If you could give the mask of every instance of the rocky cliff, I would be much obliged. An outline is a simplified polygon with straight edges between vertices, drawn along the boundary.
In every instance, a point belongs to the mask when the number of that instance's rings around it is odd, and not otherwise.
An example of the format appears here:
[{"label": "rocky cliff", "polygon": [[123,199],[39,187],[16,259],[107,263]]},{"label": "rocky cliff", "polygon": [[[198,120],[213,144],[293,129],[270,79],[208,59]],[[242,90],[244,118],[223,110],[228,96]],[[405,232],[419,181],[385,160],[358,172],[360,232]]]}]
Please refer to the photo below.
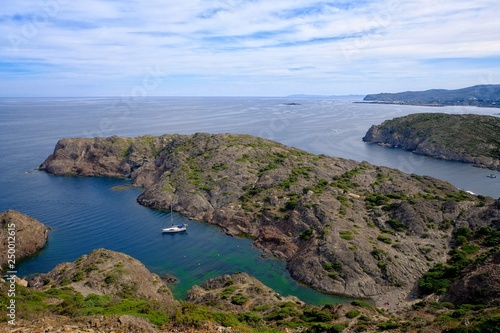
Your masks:
[{"label": "rocky cliff", "polygon": [[122,299],[129,297],[144,299],[175,307],[177,303],[174,299],[170,290],[158,275],[152,273],[139,261],[123,253],[102,249],[97,249],[87,255],[82,256],[74,262],[58,264],[50,273],[34,275],[29,281],[29,286],[42,290],[65,287],[72,288],[85,297],[91,294],[102,295],[108,295]]},{"label": "rocky cliff", "polygon": [[451,302],[456,305],[469,304],[479,305],[489,307],[500,306],[500,249],[496,248],[490,256],[483,262],[472,264],[461,272],[461,277],[450,286],[449,290],[442,298],[443,301]]},{"label": "rocky cliff", "polygon": [[385,121],[380,125],[373,125],[368,131],[363,139],[365,142],[382,144],[387,146],[409,150],[417,154],[448,160],[460,161],[492,169],[500,170],[500,117],[467,114],[461,115],[456,115],[437,113],[418,113]]},{"label": "rocky cliff", "polygon": [[[47,332],[135,332],[139,333],[182,332],[228,333],[235,332],[377,332],[390,330],[396,332],[497,332],[499,319],[498,308],[484,306],[494,304],[487,302],[478,306],[465,305],[456,309],[451,303],[440,303],[430,300],[415,300],[411,306],[406,307],[398,306],[395,312],[387,313],[384,308],[378,309],[365,302],[359,301],[335,305],[313,306],[305,304],[293,297],[282,297],[246,273],[237,273],[214,278],[199,286],[192,287],[186,302],[173,301],[159,277],[145,269],[140,262],[124,254],[103,249],[99,249],[72,262],[61,264],[52,271],[29,280],[33,287],[16,286],[16,316],[14,324],[3,320],[0,324],[0,332],[38,333]],[[494,265],[498,265],[498,232],[486,227],[469,236],[472,243],[484,243],[490,247],[486,261],[487,269],[480,272],[483,290],[485,285],[484,274],[497,273]],[[0,281],[0,303],[10,304],[10,283]],[[481,267],[470,266],[466,271],[468,276]],[[468,296],[475,297],[475,288],[466,287]],[[0,313],[5,319],[9,310],[4,306]]]},{"label": "rocky cliff", "polygon": [[229,233],[246,235],[254,238],[256,245],[287,261],[287,266],[293,277],[301,282],[325,292],[360,297],[370,297],[381,304],[392,297],[403,298],[413,290],[419,277],[436,263],[446,261],[453,230],[459,226],[488,226],[496,223],[494,201],[488,198],[477,198],[459,190],[447,183],[433,178],[405,174],[396,170],[323,155],[315,155],[260,138],[244,135],[198,133],[194,135],[170,135],[129,138],[118,137],[85,139],[63,139],[58,142],[54,152],[39,168],[50,173],[89,176],[115,176],[131,178],[134,184],[145,189],[138,199],[141,204],[158,209],[166,209],[170,207],[192,219],[201,220],[218,225]]},{"label": "rocky cliff", "polygon": [[8,248],[14,250],[13,255],[14,265],[19,261],[28,256],[32,255],[45,246],[47,240],[49,228],[37,220],[19,212],[12,210],[8,210],[0,214],[0,254],[1,252],[0,263],[1,266],[8,264]]}]

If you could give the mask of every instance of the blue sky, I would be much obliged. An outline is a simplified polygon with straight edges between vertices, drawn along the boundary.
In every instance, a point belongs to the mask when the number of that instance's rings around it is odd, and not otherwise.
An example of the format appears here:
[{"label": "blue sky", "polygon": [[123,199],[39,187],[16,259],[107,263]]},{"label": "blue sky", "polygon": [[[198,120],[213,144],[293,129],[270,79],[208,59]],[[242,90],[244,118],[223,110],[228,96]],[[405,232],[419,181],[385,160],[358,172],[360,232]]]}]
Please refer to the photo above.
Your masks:
[{"label": "blue sky", "polygon": [[479,84],[500,83],[500,25],[496,0],[463,1],[459,0],[432,1],[428,0],[366,0],[360,1],[264,0],[151,0],[147,1],[97,0],[76,1],[62,0],[12,0],[3,2],[0,8],[0,96],[282,96],[294,94],[341,95],[430,89],[435,88],[453,89]]}]

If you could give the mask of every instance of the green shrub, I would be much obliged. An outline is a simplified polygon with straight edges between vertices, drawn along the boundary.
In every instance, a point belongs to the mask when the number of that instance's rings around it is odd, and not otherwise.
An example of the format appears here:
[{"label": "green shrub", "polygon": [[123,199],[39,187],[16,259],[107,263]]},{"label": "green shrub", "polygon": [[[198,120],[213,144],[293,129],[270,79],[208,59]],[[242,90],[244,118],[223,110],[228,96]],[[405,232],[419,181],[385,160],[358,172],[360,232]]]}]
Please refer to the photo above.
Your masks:
[{"label": "green shrub", "polygon": [[310,308],[312,309],[305,309],[303,312],[303,316],[302,314],[301,319],[307,322],[327,322],[331,321],[334,317],[333,316],[329,311],[321,310],[314,308]]},{"label": "green shrub", "polygon": [[373,306],[368,303],[364,301],[358,300],[352,300],[350,304],[354,306],[356,306],[366,308],[373,308]]},{"label": "green shrub", "polygon": [[240,321],[248,324],[254,327],[256,327],[262,324],[263,320],[262,316],[259,315],[251,312],[245,312],[247,313],[242,313],[239,317],[239,319]]},{"label": "green shrub", "polygon": [[237,305],[242,305],[248,301],[250,299],[246,296],[243,295],[239,293],[231,297],[231,303]]},{"label": "green shrub", "polygon": [[465,244],[467,245],[463,245],[461,249],[464,253],[468,254],[472,254],[478,252],[480,249],[480,247],[476,245],[470,244]]},{"label": "green shrub", "polygon": [[385,330],[389,330],[396,329],[400,327],[400,325],[401,324],[390,321],[386,321],[388,322],[381,323],[377,325],[378,328],[383,331]]},{"label": "green shrub", "polygon": [[353,238],[352,232],[350,231],[340,231],[339,233],[341,238],[345,240],[352,240]]},{"label": "green shrub", "polygon": [[346,317],[352,319],[360,315],[360,311],[358,310],[355,309],[351,310],[346,313]]},{"label": "green shrub", "polygon": [[84,279],[85,277],[85,272],[83,270],[79,270],[73,275],[72,280],[74,282],[76,282]]},{"label": "green shrub", "polygon": [[394,230],[402,232],[406,230],[407,228],[407,226],[402,222],[396,219],[392,219],[388,221],[388,223]]},{"label": "green shrub", "polygon": [[385,205],[389,203],[389,198],[384,195],[380,194],[372,194],[374,195],[367,196],[365,199],[366,204],[369,208],[372,207]]},{"label": "green shrub", "polygon": [[388,244],[392,244],[392,239],[390,237],[383,235],[378,235],[377,240],[378,240],[384,243]]},{"label": "green shrub", "polygon": [[299,234],[299,238],[303,240],[307,240],[311,238],[313,234],[313,229],[311,228],[303,231]]}]

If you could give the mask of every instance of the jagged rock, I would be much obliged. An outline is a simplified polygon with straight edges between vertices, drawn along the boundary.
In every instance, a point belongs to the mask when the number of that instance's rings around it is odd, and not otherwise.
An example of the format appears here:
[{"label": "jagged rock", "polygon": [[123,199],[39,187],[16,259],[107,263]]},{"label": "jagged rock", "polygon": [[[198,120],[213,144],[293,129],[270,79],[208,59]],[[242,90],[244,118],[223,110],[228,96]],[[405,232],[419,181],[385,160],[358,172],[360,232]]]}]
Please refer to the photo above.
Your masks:
[{"label": "jagged rock", "polygon": [[0,253],[2,253],[0,264],[2,266],[8,263],[8,249],[15,244],[15,255],[14,260],[19,261],[26,257],[34,254],[45,246],[48,236],[49,228],[37,220],[19,212],[12,210],[8,210],[0,214],[0,235],[1,239],[0,244]]},{"label": "jagged rock", "polygon": [[498,223],[494,213],[494,201],[490,198],[477,198],[453,187],[449,183],[432,178],[405,174],[396,170],[323,155],[315,155],[271,141],[247,135],[197,133],[193,135],[169,135],[128,138],[62,139],[57,145],[53,154],[40,166],[41,170],[57,174],[73,174],[85,176],[120,175],[131,178],[133,183],[144,188],[137,202],[152,208],[174,210],[192,219],[201,220],[218,225],[231,235],[243,234],[254,238],[256,245],[287,261],[287,268],[296,280],[323,291],[357,297],[379,297],[391,294],[410,293],[419,277],[436,263],[446,261],[454,226],[491,226]]},{"label": "jagged rock", "polygon": [[120,298],[131,297],[156,301],[162,304],[169,304],[173,306],[177,304],[172,295],[171,291],[158,275],[150,272],[141,262],[125,254],[104,249],[97,249],[87,255],[82,256],[72,263],[62,263],[58,265],[49,273],[36,275],[29,280],[29,286],[39,289],[44,289],[55,286],[60,287],[66,286],[73,288],[84,296],[91,294],[110,295]]}]

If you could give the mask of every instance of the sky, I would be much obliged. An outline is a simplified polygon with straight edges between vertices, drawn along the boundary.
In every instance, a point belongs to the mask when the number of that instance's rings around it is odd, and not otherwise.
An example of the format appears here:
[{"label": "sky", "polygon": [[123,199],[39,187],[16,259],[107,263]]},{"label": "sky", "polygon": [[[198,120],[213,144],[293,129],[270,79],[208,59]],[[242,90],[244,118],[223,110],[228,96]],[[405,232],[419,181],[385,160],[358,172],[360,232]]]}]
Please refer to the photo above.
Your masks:
[{"label": "sky", "polygon": [[0,97],[127,96],[285,96],[293,94],[332,95],[361,94],[440,88],[454,89],[480,84],[500,83],[500,23],[497,0],[440,0],[361,0],[357,1],[275,0],[147,0],[8,0],[0,4]]}]

